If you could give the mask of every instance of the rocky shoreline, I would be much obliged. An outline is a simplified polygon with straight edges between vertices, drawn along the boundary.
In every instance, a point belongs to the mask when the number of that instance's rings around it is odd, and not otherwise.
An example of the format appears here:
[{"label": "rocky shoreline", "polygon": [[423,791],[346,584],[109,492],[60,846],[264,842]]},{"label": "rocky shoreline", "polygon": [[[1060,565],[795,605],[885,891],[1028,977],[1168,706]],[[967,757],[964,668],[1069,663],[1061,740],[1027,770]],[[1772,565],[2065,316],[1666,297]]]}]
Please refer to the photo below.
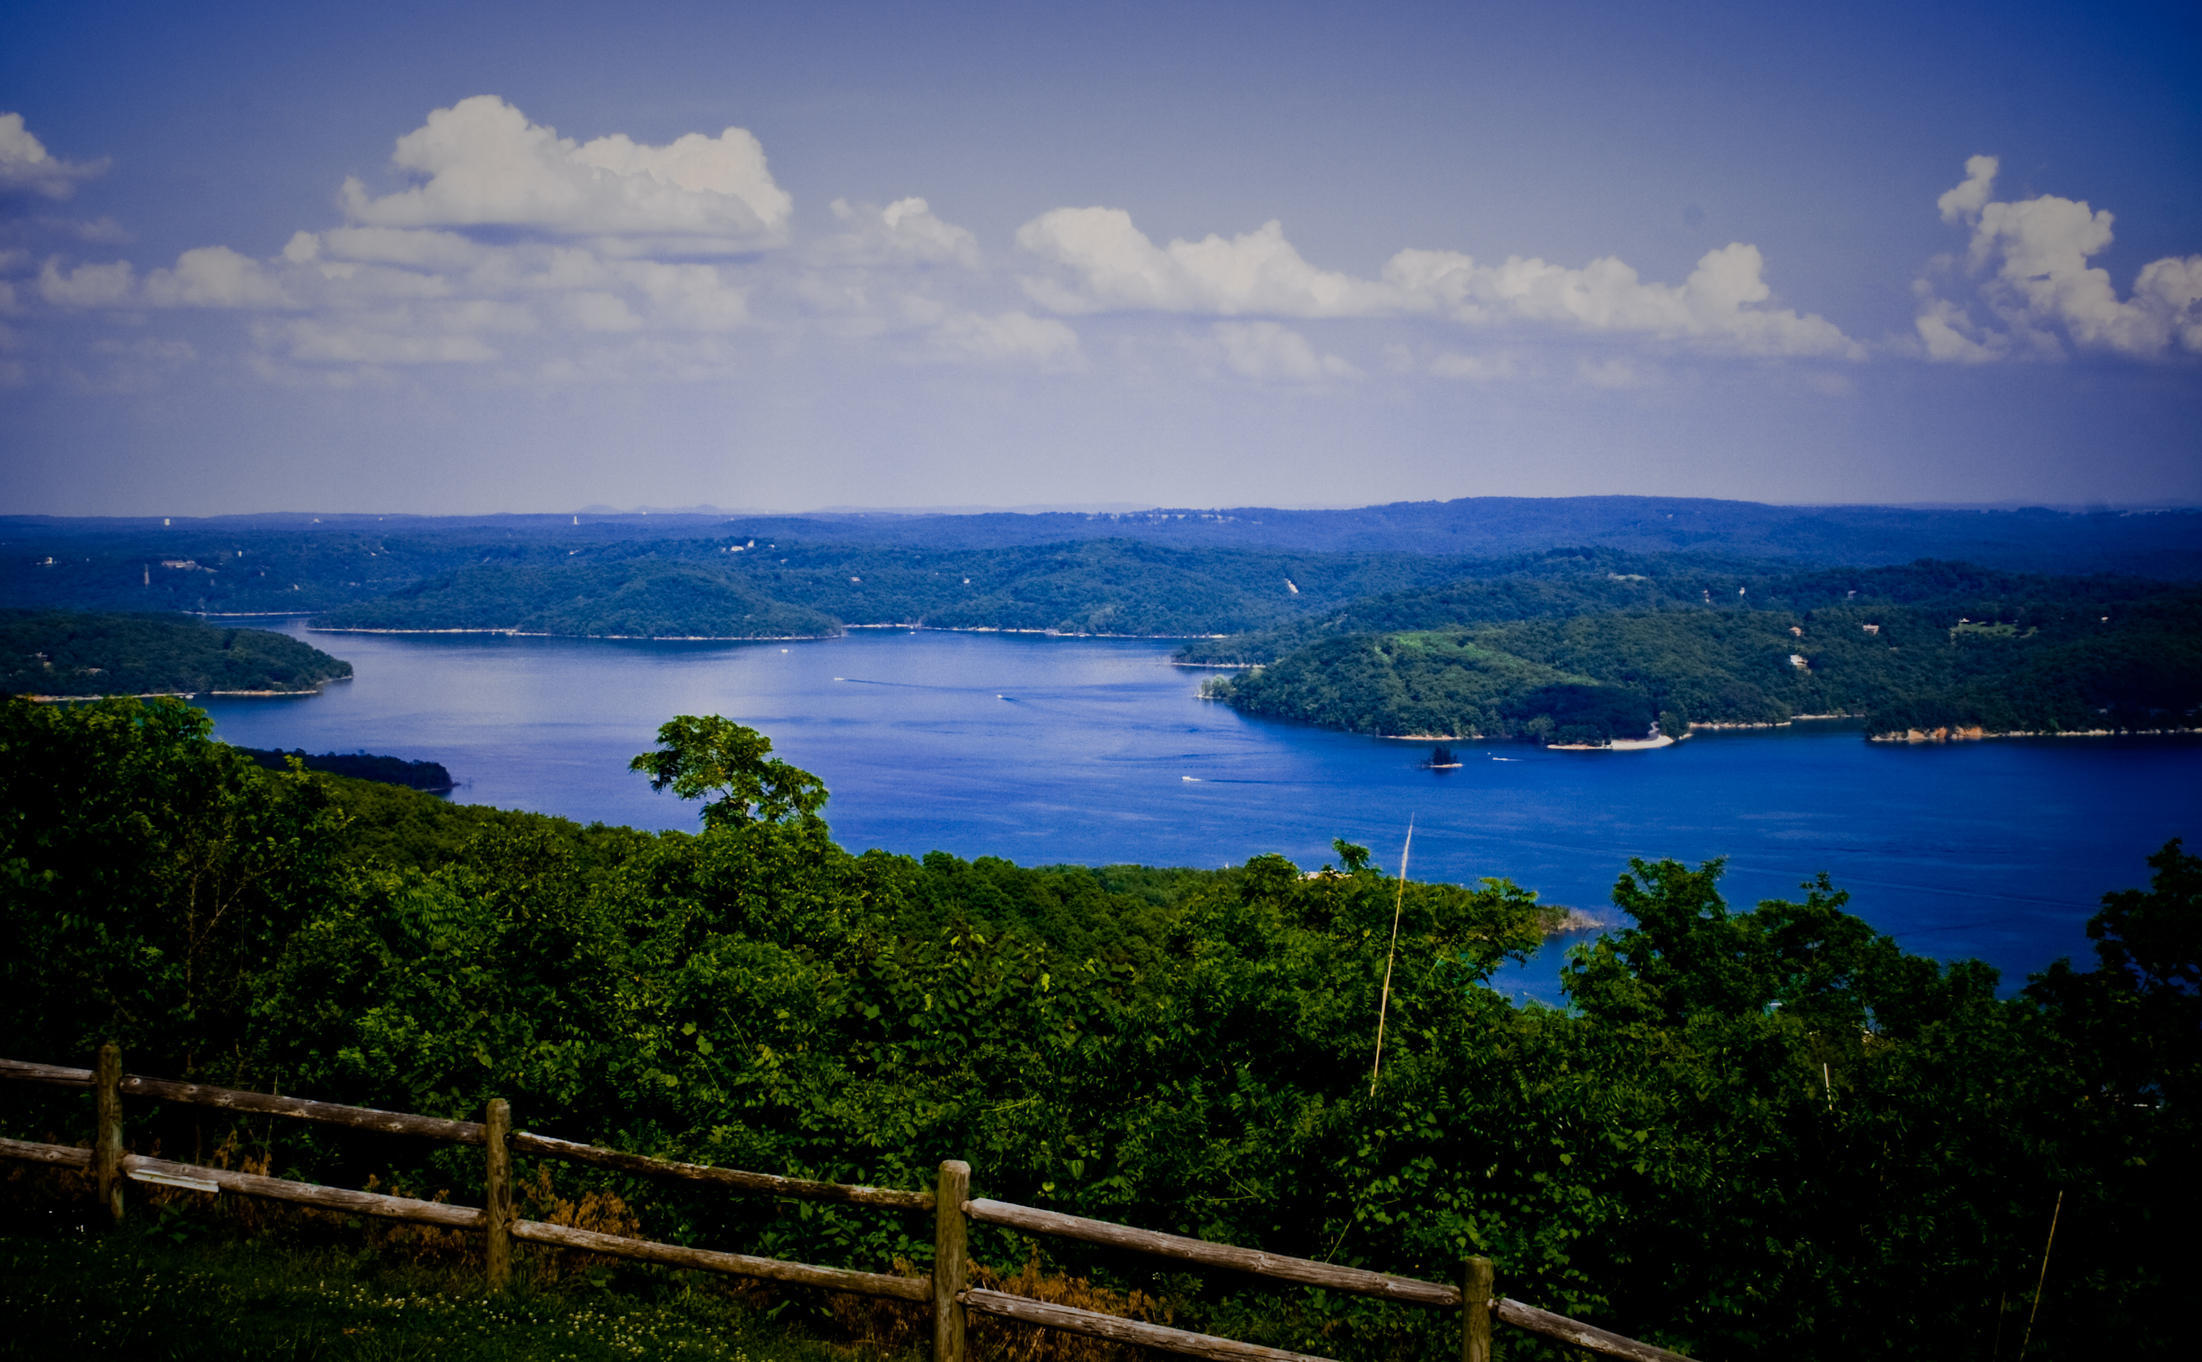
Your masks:
[{"label": "rocky shoreline", "polygon": [[1867,735],[1870,742],[1916,744],[1961,741],[1979,741],[1996,738],[2065,738],[2131,736],[2169,736],[2202,734],[2202,728],[2184,727],[2141,729],[2100,729],[2047,731],[2017,730],[1990,731],[1978,726],[1940,726],[1930,729],[1893,730]]},{"label": "rocky shoreline", "polygon": [[354,678],[348,675],[333,678],[311,687],[286,690],[240,690],[170,691],[123,694],[119,693],[105,693],[70,695],[46,694],[28,694],[21,697],[35,703],[70,703],[91,702],[109,698],[133,698],[137,699],[172,698],[192,700],[203,694],[221,697],[273,698],[319,695],[325,685],[337,681],[349,681]]}]

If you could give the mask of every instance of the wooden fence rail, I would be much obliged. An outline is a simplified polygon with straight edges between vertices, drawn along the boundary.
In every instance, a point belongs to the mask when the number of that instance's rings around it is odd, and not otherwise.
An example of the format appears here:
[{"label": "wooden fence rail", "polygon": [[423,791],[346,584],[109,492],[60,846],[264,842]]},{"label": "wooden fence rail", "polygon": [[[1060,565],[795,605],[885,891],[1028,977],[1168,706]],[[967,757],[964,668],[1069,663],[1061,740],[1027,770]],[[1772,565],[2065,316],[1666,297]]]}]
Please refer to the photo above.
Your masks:
[{"label": "wooden fence rail", "polygon": [[553,1138],[519,1130],[510,1137],[513,1150],[622,1171],[718,1185],[738,1191],[822,1202],[865,1205],[910,1210],[933,1210],[935,1203],[934,1193],[796,1179],[719,1167],[656,1159]]},{"label": "wooden fence rail", "polygon": [[1439,1308],[1459,1308],[1463,1296],[1457,1287],[1289,1257],[991,1200],[966,1201],[962,1210],[973,1220],[1024,1231],[1142,1252],[1205,1266],[1254,1274],[1275,1280]]},{"label": "wooden fence rail", "polygon": [[[1496,1295],[1489,1259],[1470,1258],[1461,1287],[1279,1255],[968,1195],[970,1166],[947,1160],[932,1192],[832,1183],[657,1159],[510,1129],[509,1107],[493,1098],[482,1122],[458,1121],[120,1073],[120,1053],[109,1044],[88,1071],[0,1058],[0,1078],[94,1091],[98,1126],[91,1149],[0,1138],[0,1158],[89,1172],[112,1221],[124,1218],[124,1183],[134,1181],[213,1194],[225,1192],[485,1234],[485,1274],[492,1291],[509,1286],[510,1243],[520,1241],[853,1294],[932,1303],[935,1362],[966,1362],[966,1316],[973,1311],[1039,1327],[1223,1362],[1328,1362],[1324,1359],[969,1287],[968,1224],[974,1222],[1137,1252],[1288,1283],[1462,1312],[1462,1362],[1490,1362],[1493,1320],[1626,1362],[1691,1362],[1684,1356]],[[898,1210],[931,1210],[935,1219],[935,1260],[930,1280],[824,1267],[636,1239],[516,1218],[510,1159],[516,1153],[724,1188],[731,1191]],[[484,1147],[488,1207],[476,1208],[344,1189],[126,1154],[120,1100],[125,1095]]]},{"label": "wooden fence rail", "polygon": [[1328,1362],[1324,1359],[1210,1335],[1195,1333],[983,1289],[970,1289],[958,1297],[970,1309],[1031,1325],[1224,1362]]}]

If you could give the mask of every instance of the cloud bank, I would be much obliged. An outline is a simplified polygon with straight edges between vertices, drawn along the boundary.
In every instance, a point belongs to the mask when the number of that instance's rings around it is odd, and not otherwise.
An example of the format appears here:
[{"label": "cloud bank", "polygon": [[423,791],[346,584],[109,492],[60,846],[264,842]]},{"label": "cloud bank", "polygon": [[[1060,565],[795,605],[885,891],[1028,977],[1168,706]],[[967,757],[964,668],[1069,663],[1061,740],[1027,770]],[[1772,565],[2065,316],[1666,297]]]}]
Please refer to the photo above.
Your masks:
[{"label": "cloud bank", "polygon": [[157,309],[243,310],[265,314],[251,329],[258,371],[273,375],[285,364],[319,370],[508,363],[556,381],[723,374],[740,357],[713,338],[737,331],[784,329],[789,317],[759,318],[753,302],[762,294],[841,339],[900,338],[912,359],[1078,366],[1078,338],[1065,323],[1014,309],[961,307],[951,295],[959,281],[985,273],[975,239],[912,197],[880,209],[834,206],[846,229],[791,252],[786,246],[793,199],[773,181],[759,142],[739,127],[652,147],[619,134],[576,143],[494,96],[477,96],[431,113],[421,127],[398,139],[391,163],[419,182],[378,197],[352,178],[338,192],[345,224],[295,232],[279,256],[257,261],[221,245],[185,251],[172,267],[140,273],[130,261],[75,264],[49,257],[34,279],[35,296],[54,309],[138,314]]},{"label": "cloud bank", "polygon": [[[1027,220],[998,255],[914,195],[882,205],[834,200],[830,230],[796,240],[793,198],[774,181],[760,142],[741,127],[650,145],[617,133],[577,142],[490,94],[435,110],[395,142],[390,164],[408,183],[379,195],[351,177],[337,191],[341,220],[298,228],[280,253],[260,260],[219,244],[187,249],[165,268],[0,249],[0,315],[104,314],[138,325],[161,313],[239,316],[230,354],[263,378],[347,381],[369,370],[493,369],[503,381],[709,380],[796,345],[846,346],[898,363],[1007,366],[1063,375],[1093,368],[1085,332],[1106,328],[1118,364],[1185,368],[1209,379],[1344,389],[1379,371],[1400,380],[1638,388],[1664,383],[1684,361],[1857,361],[1871,354],[1963,362],[2056,358],[2078,349],[2151,360],[2202,351],[2202,254],[2148,264],[2124,299],[2091,260],[2111,243],[2113,215],[2058,196],[1997,202],[1995,157],[1975,156],[1937,206],[1944,222],[1970,231],[1967,250],[1937,259],[1917,284],[1916,338],[1869,347],[1823,316],[1778,305],[1761,249],[1740,241],[1706,252],[1681,282],[1648,280],[1616,256],[1571,266],[1518,255],[1490,262],[1456,250],[1403,248],[1371,279],[1322,268],[1305,258],[1274,219],[1249,232],[1156,244],[1121,207],[1058,207]],[[107,164],[54,158],[15,114],[0,115],[0,190],[60,199]],[[158,349],[162,373],[224,353],[218,336]],[[1822,365],[1805,373],[1815,392],[1851,390]],[[77,246],[120,234],[104,222],[74,233]],[[1572,349],[1539,362],[1525,345]],[[100,353],[125,357],[156,352],[120,344]],[[20,354],[28,330],[0,334]]]},{"label": "cloud bank", "polygon": [[[1999,159],[1979,154],[1966,161],[1966,179],[1937,200],[1943,222],[1972,228],[1965,255],[1939,257],[1915,287],[1921,303],[1915,329],[1928,357],[1940,361],[1978,363],[2010,358],[2062,359],[2071,347],[2148,358],[2163,358],[2176,349],[2202,354],[2202,255],[2162,258],[2142,268],[2127,299],[2120,299],[2107,271],[2086,262],[2113,242],[2113,213],[2050,194],[2008,203],[1990,199]],[[1943,296],[1940,280],[1972,285],[1970,298]]]},{"label": "cloud bank", "polygon": [[1679,287],[1645,282],[1625,262],[1608,257],[1576,269],[1514,256],[1494,266],[1453,251],[1401,250],[1377,281],[1316,269],[1297,252],[1275,220],[1249,234],[1156,246],[1117,208],[1056,209],[1023,225],[1015,237],[1022,250],[1061,268],[1056,274],[1027,277],[1023,286],[1035,302],[1065,315],[1109,311],[1150,311],[1231,317],[1362,318],[1431,314],[1472,326],[1516,324],[1696,341],[1748,354],[1860,357],[1864,348],[1823,318],[1759,306],[1771,297],[1759,249],[1739,242],[1707,254]]},{"label": "cloud bank", "polygon": [[610,236],[627,250],[646,251],[671,245],[686,254],[731,253],[779,245],[784,242],[793,199],[772,180],[761,143],[744,129],[728,127],[716,139],[692,132],[663,147],[639,144],[621,134],[577,144],[536,123],[496,96],[482,94],[432,112],[422,127],[398,139],[391,164],[424,182],[386,196],[372,197],[356,177],[344,181],[340,200],[352,221],[372,226],[400,228],[492,226],[532,229],[554,235]]},{"label": "cloud bank", "polygon": [[111,164],[106,158],[84,163],[70,162],[50,155],[39,139],[28,131],[21,113],[0,113],[0,195],[26,193],[54,200],[65,200],[73,195],[77,182],[104,174]]}]

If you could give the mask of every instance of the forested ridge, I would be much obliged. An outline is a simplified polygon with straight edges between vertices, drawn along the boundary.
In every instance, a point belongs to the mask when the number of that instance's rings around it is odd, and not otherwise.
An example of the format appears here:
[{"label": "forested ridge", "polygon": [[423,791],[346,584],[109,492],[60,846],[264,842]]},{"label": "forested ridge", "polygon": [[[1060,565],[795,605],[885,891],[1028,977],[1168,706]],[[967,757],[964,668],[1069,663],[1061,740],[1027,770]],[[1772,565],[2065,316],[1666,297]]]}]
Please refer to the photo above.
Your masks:
[{"label": "forested ridge", "polygon": [[67,696],[218,692],[311,692],[329,681],[352,676],[352,665],[299,641],[271,631],[218,626],[176,615],[0,609],[0,692]]},{"label": "forested ridge", "polygon": [[316,616],[315,628],[498,629],[582,635],[776,637],[836,634],[844,624],[1177,637],[1255,628],[1364,595],[1445,581],[1471,566],[1460,560],[1413,555],[1274,554],[1169,548],[1124,539],[958,551],[899,546],[794,545],[724,540],[620,545],[570,552],[554,562],[485,563]]},{"label": "forested ridge", "polygon": [[1476,580],[1356,602],[1341,611],[1267,632],[1191,643],[1177,654],[1185,663],[1250,666],[1252,671],[1208,684],[1207,693],[1249,713],[1375,734],[1510,737],[1588,744],[1687,733],[1690,724],[1778,724],[1798,715],[1855,715],[1874,733],[1960,729],[2031,733],[2180,730],[2202,725],[2202,589],[2133,579],[2031,577],[1938,562],[1769,576],[1669,567],[1660,577],[1613,573],[1605,580]]},{"label": "forested ridge", "polygon": [[[752,593],[849,623],[903,623],[955,613],[954,627],[1061,629],[1067,632],[1200,634],[1265,628],[1361,596],[1505,570],[1481,567],[1570,545],[1621,558],[1716,560],[1787,572],[1827,563],[1882,565],[1930,557],[2040,573],[2124,572],[2180,581],[2202,578],[2202,512],[1963,511],[1861,506],[1785,507],[1679,497],[1473,498],[1312,512],[1253,507],[1124,513],[744,515],[602,513],[460,517],[270,515],[167,521],[0,517],[0,606],[232,614],[322,614],[437,583],[395,610],[400,627],[513,628],[532,620],[546,632],[607,633],[647,626],[693,636],[728,614],[724,595],[648,600],[622,563],[737,566],[725,551],[739,545],[802,558],[772,587],[746,558],[735,573],[712,573],[744,603]],[[531,575],[573,560],[601,564],[626,582],[626,595],[608,609],[588,608],[619,588],[598,584],[561,596],[564,580]],[[1308,560],[1391,564],[1342,595],[1310,586]],[[1080,577],[1055,561],[1108,541],[1115,566]],[[956,555],[976,591],[952,593],[921,579]],[[454,576],[479,567],[512,570],[505,582]],[[1457,564],[1440,575],[1426,574],[1412,559]],[[751,627],[804,632],[788,620],[765,619]],[[1203,598],[1187,609],[1184,577]],[[1159,573],[1154,591],[1142,588],[1140,572]]]},{"label": "forested ridge", "polygon": [[[803,1176],[923,1188],[942,1157],[969,1159],[978,1194],[1444,1281],[1470,1252],[1493,1255],[1507,1293],[1709,1359],[1983,1356],[2022,1327],[2053,1202],[2064,1199],[2029,1357],[2170,1356],[2183,1346],[2181,1243],[2195,1218],[2202,1067],[2202,861],[2172,843],[2103,901],[2093,962],[2056,963],[2003,997],[1992,969],[1913,956],[1848,913],[1835,884],[1742,910],[1721,900],[1719,864],[1618,864],[1614,900],[1631,922],[1572,958],[1565,1009],[1514,1006],[1482,982],[1495,963],[1536,943],[1545,920],[1531,893],[1506,882],[1405,885],[1381,1081],[1371,1091],[1372,1036],[1398,886],[1347,843],[1322,874],[1267,856],[1225,871],[1050,867],[842,850],[823,819],[826,790],[749,730],[709,717],[670,722],[637,777],[707,801],[699,833],[652,833],[472,807],[311,773],[263,770],[209,737],[206,716],[172,700],[59,707],[4,701],[0,720],[0,1021],[14,1057],[73,1064],[112,1038],[132,1070],[461,1118],[503,1095],[527,1128],[648,1153]],[[1355,1362],[1456,1355],[1443,1321],[1408,1308],[1257,1291],[1066,1248],[1056,1266],[1166,1295],[1180,1324]],[[605,1178],[650,1236],[874,1270],[930,1258],[929,1224],[867,1212],[699,1195]],[[337,1131],[241,1123],[242,1151],[282,1174],[475,1199],[479,1160],[458,1149],[424,1155]],[[82,1138],[82,1098],[18,1089],[1,1109],[7,1135]],[[181,1111],[135,1113],[133,1135],[179,1151],[221,1139]],[[980,1260],[1014,1269],[1027,1246],[981,1233]]]}]

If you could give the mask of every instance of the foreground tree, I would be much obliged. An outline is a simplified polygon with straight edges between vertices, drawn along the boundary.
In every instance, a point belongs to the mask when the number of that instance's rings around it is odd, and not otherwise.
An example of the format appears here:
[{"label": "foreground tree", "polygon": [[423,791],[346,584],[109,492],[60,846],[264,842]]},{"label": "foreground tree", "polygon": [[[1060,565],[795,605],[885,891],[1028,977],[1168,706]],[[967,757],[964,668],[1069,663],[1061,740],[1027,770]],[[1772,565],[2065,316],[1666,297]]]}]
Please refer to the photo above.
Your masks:
[{"label": "foreground tree", "polygon": [[816,821],[829,795],[824,784],[813,774],[771,757],[772,741],[758,730],[715,716],[678,716],[658,729],[658,751],[634,756],[629,769],[649,774],[653,791],[671,790],[683,800],[717,796],[705,805],[701,814],[705,829],[736,828],[755,822],[787,823]]},{"label": "foreground tree", "polygon": [[301,771],[267,772],[212,736],[209,716],[174,699],[111,698],[86,706],[52,706],[12,697],[0,703],[0,1025],[16,1054],[83,1055],[102,1041],[118,1041],[151,1072],[227,1074],[249,1025],[253,975],[275,958],[325,878],[327,854],[341,825],[318,782]]}]

